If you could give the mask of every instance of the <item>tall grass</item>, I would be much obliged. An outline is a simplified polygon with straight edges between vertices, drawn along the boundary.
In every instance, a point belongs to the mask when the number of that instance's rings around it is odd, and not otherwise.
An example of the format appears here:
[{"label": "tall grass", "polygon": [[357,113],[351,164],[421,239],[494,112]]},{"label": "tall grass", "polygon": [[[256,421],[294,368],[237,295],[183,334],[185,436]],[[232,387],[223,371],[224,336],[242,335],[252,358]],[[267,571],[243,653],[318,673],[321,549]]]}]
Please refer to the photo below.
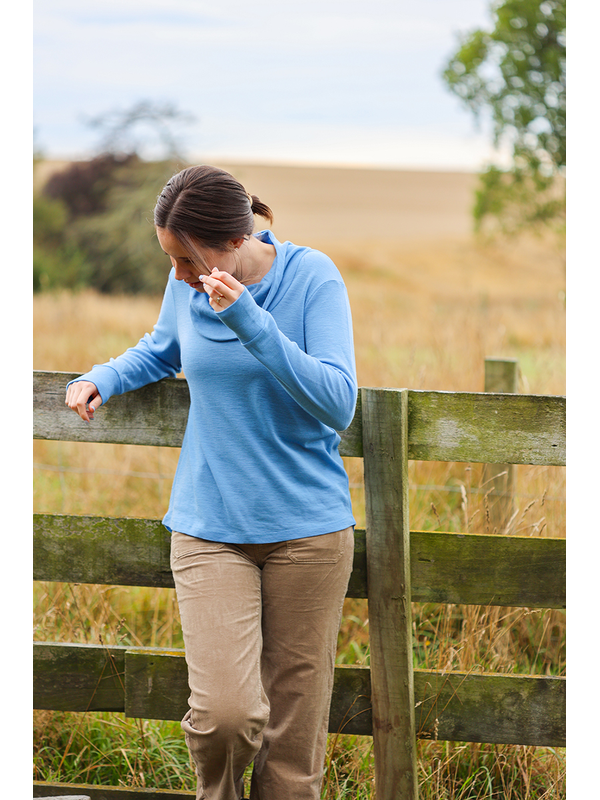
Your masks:
[{"label": "tall grass", "polygon": [[[360,248],[333,243],[329,249],[346,279],[353,311],[359,384],[457,391],[482,391],[485,356],[518,358],[522,370],[520,388],[524,393],[564,394],[564,281],[561,251],[548,241],[524,239],[514,243],[448,242],[426,247],[399,243],[366,243]],[[37,779],[193,790],[193,772],[178,723],[128,720],[121,715],[78,715],[43,711],[34,715],[34,774]],[[34,506],[38,512],[160,517],[165,513],[178,455],[177,449],[38,441],[34,443]],[[414,604],[415,667],[563,675],[565,667],[565,615],[556,611]],[[178,611],[173,590],[41,583],[35,585],[34,637],[39,640],[182,647]],[[535,799],[564,797],[564,752],[548,748],[419,741],[420,796],[426,800]],[[34,297],[34,365],[37,369],[82,371],[123,351],[154,325],[161,298],[105,297],[87,291],[76,294],[44,294]],[[485,475],[480,465],[413,462],[410,466],[411,529],[490,532]],[[515,512],[506,532],[522,536],[565,536],[564,469],[545,467],[517,467]],[[322,798],[373,798],[372,739],[365,737],[331,735]],[[339,664],[369,665],[368,611],[366,601],[347,599],[337,647]],[[345,459],[358,526],[364,526],[364,497],[360,459]]]}]

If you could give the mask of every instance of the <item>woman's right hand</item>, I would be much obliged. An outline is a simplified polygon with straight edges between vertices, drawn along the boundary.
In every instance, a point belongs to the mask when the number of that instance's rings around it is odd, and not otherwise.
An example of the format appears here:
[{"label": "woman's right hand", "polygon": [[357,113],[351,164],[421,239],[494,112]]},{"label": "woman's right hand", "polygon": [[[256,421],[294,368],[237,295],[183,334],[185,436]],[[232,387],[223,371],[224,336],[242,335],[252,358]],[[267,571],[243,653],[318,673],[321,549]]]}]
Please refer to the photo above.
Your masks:
[{"label": "woman's right hand", "polygon": [[102,399],[95,384],[88,381],[76,381],[67,388],[65,403],[81,417],[85,421],[89,422],[93,420],[93,414],[102,404]]}]

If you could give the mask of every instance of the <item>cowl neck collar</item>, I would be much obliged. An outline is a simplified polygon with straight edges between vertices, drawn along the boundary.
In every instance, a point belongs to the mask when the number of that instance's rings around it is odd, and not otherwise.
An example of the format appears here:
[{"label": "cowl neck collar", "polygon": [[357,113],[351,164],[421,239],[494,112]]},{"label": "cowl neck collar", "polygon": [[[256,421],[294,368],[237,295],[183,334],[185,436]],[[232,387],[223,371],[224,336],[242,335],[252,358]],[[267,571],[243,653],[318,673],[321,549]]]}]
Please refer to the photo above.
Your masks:
[{"label": "cowl neck collar", "polygon": [[[282,280],[285,266],[284,247],[275,237],[269,229],[253,234],[259,240],[275,246],[276,253],[272,266],[259,283],[251,284],[246,287],[257,304],[266,310],[274,305]],[[219,318],[219,314],[211,308],[206,292],[198,292],[188,286],[190,294],[190,313],[193,327],[202,337],[215,341],[221,341],[236,340],[236,335]]]}]

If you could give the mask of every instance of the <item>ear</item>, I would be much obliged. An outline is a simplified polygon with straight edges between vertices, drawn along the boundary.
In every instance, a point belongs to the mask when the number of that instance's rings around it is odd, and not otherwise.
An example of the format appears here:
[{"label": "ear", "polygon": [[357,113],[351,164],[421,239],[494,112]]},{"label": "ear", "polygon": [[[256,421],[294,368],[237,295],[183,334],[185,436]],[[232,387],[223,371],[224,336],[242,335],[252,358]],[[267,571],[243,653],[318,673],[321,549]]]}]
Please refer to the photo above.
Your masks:
[{"label": "ear", "polygon": [[233,245],[236,250],[239,249],[244,242],[244,237],[241,237],[231,240],[231,244]]}]

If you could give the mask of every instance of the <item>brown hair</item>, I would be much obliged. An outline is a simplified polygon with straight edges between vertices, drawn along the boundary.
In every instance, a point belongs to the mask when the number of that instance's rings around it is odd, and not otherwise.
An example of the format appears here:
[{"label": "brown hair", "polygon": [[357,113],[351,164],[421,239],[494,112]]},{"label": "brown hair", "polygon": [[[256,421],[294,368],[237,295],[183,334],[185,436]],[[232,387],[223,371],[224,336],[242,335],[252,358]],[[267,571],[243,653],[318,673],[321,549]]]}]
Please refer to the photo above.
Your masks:
[{"label": "brown hair", "polygon": [[230,250],[232,240],[251,235],[254,228],[254,213],[272,222],[273,216],[271,209],[255,196],[247,193],[243,186],[229,173],[216,167],[201,165],[184,169],[169,180],[159,196],[154,211],[154,223],[156,227],[167,229],[188,246],[194,240],[203,247],[220,250]]}]

